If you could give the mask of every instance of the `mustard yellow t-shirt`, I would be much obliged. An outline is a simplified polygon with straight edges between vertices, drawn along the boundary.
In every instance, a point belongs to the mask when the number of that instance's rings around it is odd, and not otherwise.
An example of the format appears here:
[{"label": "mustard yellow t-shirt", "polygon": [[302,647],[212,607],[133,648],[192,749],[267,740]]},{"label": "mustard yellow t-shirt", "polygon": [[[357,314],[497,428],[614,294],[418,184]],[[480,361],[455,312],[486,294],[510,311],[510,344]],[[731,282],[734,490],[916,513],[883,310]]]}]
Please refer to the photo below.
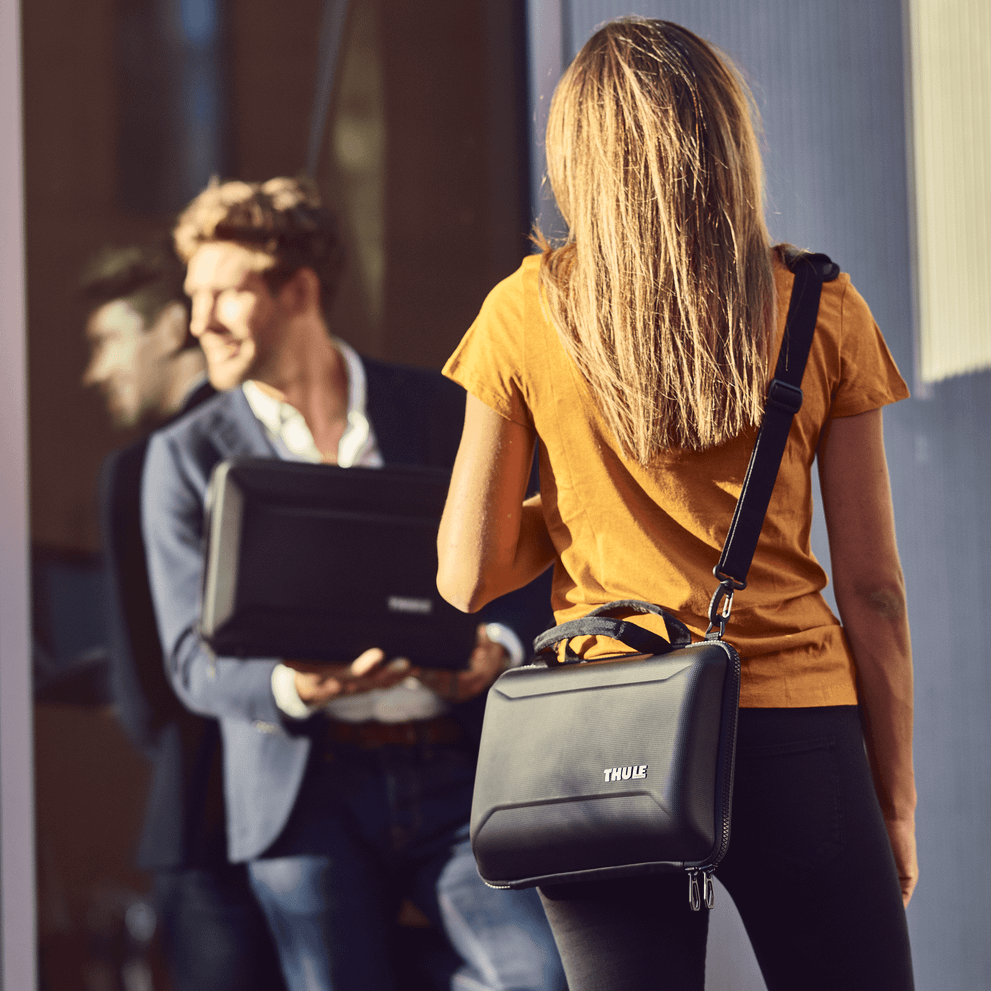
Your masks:
[{"label": "mustard yellow t-shirt", "polygon": [[[574,619],[609,601],[636,597],[665,606],[700,637],[707,627],[708,604],[717,583],[711,572],[719,557],[757,433],[751,429],[722,446],[700,453],[667,451],[645,468],[624,457],[590,398],[586,384],[564,350],[542,304],[538,288],[539,256],[533,255],[489,294],[480,312],[443,372],[503,417],[536,430],[540,443],[540,484],[546,525],[557,552],[551,600],[557,623]],[[799,707],[856,703],[854,661],[842,628],[821,595],[828,578],[809,548],[812,507],[811,470],[821,430],[829,418],[854,415],[903,399],[909,394],[864,300],[844,275],[824,285],[814,339],[803,383],[804,402],[793,426],[745,590],[736,593],[726,636],[743,658],[741,705],[749,707]],[[775,259],[779,317],[772,365],[777,359],[794,276]],[[585,656],[597,656],[616,645],[590,638],[575,647]],[[663,626],[646,617],[643,624],[663,633]]]}]

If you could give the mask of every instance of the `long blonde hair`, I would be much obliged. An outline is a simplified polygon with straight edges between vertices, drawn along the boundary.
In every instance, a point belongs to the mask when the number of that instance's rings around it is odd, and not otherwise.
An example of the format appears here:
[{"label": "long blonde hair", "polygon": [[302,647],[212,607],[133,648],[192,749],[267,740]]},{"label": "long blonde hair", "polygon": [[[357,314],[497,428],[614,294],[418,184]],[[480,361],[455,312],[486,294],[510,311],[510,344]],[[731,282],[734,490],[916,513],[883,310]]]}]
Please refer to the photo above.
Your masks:
[{"label": "long blonde hair", "polygon": [[559,81],[551,104],[546,136],[549,181],[569,230],[565,244],[553,248],[538,230],[537,241],[542,248],[541,285],[560,339],[582,373],[608,425],[627,455],[644,464],[665,448],[702,450],[724,442],[761,419],[774,300],[769,238],[763,218],[763,173],[755,129],[756,112],[751,94],[729,59],[696,35],[670,22],[626,17],[606,24],[589,40]]}]

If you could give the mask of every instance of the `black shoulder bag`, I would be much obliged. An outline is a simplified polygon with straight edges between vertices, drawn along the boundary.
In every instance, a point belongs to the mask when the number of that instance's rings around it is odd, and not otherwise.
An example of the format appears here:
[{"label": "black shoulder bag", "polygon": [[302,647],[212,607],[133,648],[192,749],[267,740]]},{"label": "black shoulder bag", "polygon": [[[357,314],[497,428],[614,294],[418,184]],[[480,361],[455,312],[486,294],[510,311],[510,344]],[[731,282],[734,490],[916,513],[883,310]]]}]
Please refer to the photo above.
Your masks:
[{"label": "black shoulder bag", "polygon": [[[607,603],[581,618],[550,629],[535,640],[536,662],[504,673],[488,692],[472,808],[470,834],[479,874],[493,888],[514,888],[680,870],[688,871],[690,908],[713,905],[712,873],[728,848],[740,679],[740,655],[723,637],[735,592],[744,588],[794,416],[802,404],[801,381],[812,341],[823,281],[833,280],[840,270],[826,256],[802,254],[788,260],[795,278],[780,356],[768,393],[764,417],[722,553],[713,573],[720,582],[710,603],[709,628],[704,641],[693,643],[685,625],[658,606],[634,600]],[[571,637],[600,634],[620,641],[637,652],[583,663],[567,644]],[[611,614],[649,613],[664,617],[669,640]]]}]

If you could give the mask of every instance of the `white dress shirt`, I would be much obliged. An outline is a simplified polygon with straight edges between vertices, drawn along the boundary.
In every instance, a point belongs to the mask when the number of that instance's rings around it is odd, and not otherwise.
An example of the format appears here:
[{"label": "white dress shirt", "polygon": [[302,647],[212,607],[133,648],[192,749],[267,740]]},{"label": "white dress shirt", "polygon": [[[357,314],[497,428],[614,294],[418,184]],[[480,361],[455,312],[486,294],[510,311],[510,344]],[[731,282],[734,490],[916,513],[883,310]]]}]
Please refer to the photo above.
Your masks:
[{"label": "white dress shirt", "polygon": [[[391,723],[431,718],[448,711],[448,704],[412,676],[392,687],[333,699],[321,706],[311,706],[301,700],[295,687],[295,671],[280,663],[273,671],[271,684],[276,702],[281,710],[291,717],[304,718],[321,708],[334,719],[347,722],[377,721]],[[366,415],[366,376],[360,356],[345,342],[334,337],[333,342],[345,360],[348,384],[347,425],[338,445],[337,464],[342,467],[382,467],[384,463],[372,426]],[[246,400],[276,448],[286,459],[319,463],[324,459],[301,412],[273,397],[249,379],[242,387]],[[523,646],[514,632],[501,624],[491,623],[486,626],[487,636],[507,649],[511,664],[520,664],[523,658]]]}]

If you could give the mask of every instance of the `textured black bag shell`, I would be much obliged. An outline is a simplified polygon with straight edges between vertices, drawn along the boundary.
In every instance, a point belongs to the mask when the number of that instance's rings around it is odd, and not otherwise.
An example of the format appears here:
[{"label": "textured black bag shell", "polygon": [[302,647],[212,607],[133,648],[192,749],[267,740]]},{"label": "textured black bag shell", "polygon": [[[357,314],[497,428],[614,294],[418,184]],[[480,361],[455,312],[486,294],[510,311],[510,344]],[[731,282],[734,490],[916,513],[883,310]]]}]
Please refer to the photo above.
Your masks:
[{"label": "textured black bag shell", "polygon": [[489,690],[472,810],[471,843],[481,878],[495,887],[513,887],[675,869],[718,862],[728,840],[732,770],[739,688],[739,657],[728,643],[712,640],[658,655],[638,654],[550,668],[536,665],[508,671]]}]

